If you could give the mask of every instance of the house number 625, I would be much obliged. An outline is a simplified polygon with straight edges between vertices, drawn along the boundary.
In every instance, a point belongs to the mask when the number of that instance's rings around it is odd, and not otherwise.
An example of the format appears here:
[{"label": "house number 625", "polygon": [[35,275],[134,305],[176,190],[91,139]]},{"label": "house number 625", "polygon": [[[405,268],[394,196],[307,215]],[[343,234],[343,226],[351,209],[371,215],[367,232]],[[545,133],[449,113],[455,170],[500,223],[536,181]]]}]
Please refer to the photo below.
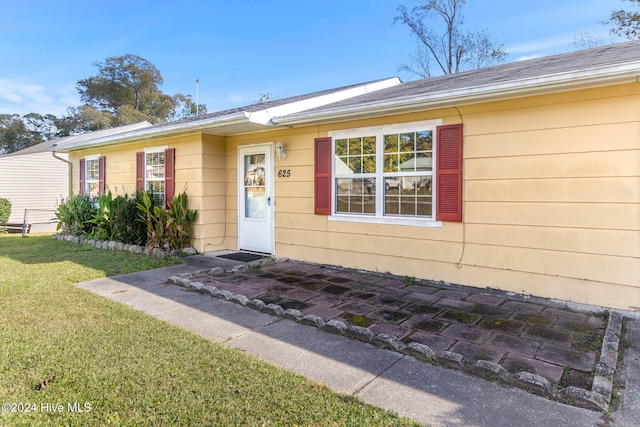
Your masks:
[{"label": "house number 625", "polygon": [[286,169],[280,169],[282,170],[278,170],[278,177],[281,178],[286,178],[290,177],[291,171],[292,170]]}]

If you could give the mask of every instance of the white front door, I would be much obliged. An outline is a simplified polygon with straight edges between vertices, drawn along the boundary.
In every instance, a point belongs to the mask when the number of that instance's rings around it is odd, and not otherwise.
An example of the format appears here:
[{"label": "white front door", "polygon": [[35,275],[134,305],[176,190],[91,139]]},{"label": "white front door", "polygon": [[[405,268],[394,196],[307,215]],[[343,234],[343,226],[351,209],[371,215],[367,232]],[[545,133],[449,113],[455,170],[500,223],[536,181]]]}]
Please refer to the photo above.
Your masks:
[{"label": "white front door", "polygon": [[240,250],[244,250],[274,254],[274,218],[273,176],[272,155],[273,149],[272,144],[239,147],[238,182],[239,213],[238,218],[238,245]]}]

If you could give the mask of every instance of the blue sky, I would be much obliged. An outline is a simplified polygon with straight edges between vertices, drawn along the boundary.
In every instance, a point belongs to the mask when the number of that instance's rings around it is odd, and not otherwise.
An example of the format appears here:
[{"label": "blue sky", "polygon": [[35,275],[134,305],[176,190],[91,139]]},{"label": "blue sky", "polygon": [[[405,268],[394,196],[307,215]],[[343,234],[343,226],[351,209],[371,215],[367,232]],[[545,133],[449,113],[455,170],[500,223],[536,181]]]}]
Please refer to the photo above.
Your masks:
[{"label": "blue sky", "polygon": [[[178,93],[195,95],[197,78],[199,102],[206,104],[210,112],[254,103],[262,92],[280,98],[394,76],[409,80],[415,77],[396,71],[417,46],[405,26],[392,24],[398,4],[415,5],[417,0],[155,0],[92,0],[0,0],[0,113],[49,113],[62,116],[68,106],[78,106],[80,102],[76,87],[77,81],[97,73],[95,62],[129,53],[144,57],[159,69],[164,79],[161,91],[171,95]],[[608,18],[611,10],[633,6],[620,0],[538,0],[534,2],[521,0],[468,0],[464,10],[464,29],[485,29],[507,49],[510,61],[571,51],[575,34],[589,32],[601,37],[606,44],[613,41],[601,21]]]}]

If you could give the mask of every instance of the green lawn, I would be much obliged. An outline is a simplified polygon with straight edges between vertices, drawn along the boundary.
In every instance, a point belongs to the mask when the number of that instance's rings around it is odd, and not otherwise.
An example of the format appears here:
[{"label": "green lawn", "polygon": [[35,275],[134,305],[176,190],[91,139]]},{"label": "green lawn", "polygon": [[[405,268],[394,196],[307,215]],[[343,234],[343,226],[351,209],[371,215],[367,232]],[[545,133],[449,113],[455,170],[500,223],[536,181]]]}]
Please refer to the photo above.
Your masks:
[{"label": "green lawn", "polygon": [[[0,233],[0,401],[3,405],[0,420],[1,426],[68,425],[100,425],[325,426],[415,425],[411,422],[346,396],[339,395],[301,377],[206,340],[125,306],[76,288],[73,283],[102,277],[164,266],[172,262],[122,252],[99,250],[83,245],[54,240],[47,236],[32,235],[25,238]],[[38,384],[55,375],[56,379],[39,391]]]}]

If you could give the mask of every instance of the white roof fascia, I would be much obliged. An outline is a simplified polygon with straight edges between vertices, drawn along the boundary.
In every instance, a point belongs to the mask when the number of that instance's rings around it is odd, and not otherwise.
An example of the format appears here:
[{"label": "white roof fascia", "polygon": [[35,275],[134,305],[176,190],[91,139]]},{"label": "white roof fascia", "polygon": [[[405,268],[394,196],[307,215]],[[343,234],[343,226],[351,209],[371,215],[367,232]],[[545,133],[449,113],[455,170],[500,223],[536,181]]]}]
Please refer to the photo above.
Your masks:
[{"label": "white roof fascia", "polygon": [[199,130],[208,127],[244,123],[248,122],[248,114],[245,112],[239,112],[234,114],[220,117],[213,117],[208,119],[198,120],[172,125],[163,126],[159,128],[154,126],[136,131],[85,140],[74,143],[65,144],[59,147],[53,147],[58,151],[71,151],[78,149],[90,148],[114,144],[122,142],[135,142],[142,139],[146,139],[164,137],[179,133]]},{"label": "white roof fascia", "polygon": [[482,102],[486,102],[572,90],[591,88],[636,81],[640,83],[640,60],[615,66],[608,66],[541,76],[485,85],[407,96],[390,100],[382,100],[360,105],[342,106],[326,110],[303,112],[286,116],[272,118],[273,124],[290,125],[303,124],[316,121],[340,120],[365,114],[384,115],[394,112],[414,111],[420,109],[428,109],[443,108]]},{"label": "white roof fascia", "polygon": [[212,127],[251,123],[266,126],[273,126],[271,119],[276,115],[282,115],[296,113],[304,110],[318,107],[382,89],[401,84],[399,78],[395,77],[342,90],[329,94],[315,97],[253,112],[240,111],[229,115],[212,117],[208,119],[200,119],[173,125],[169,124],[159,128],[152,127],[135,131],[128,131],[120,135],[116,134],[95,138],[87,138],[74,142],[69,142],[53,149],[57,151],[71,151],[78,149],[90,148],[120,143],[130,143],[145,139],[157,137],[166,137],[172,135],[191,131],[195,132]]},{"label": "white roof fascia", "polygon": [[282,116],[288,115],[315,108],[383,89],[401,84],[400,78],[396,77],[391,78],[366,84],[320,96],[269,108],[255,112],[249,114],[249,120],[254,123],[266,125],[272,124],[272,118]]},{"label": "white roof fascia", "polygon": [[[97,138],[103,138],[110,137],[119,133],[127,133],[146,128],[153,126],[149,122],[145,121],[141,122],[137,123],[120,127],[113,128],[100,130],[92,132],[82,134],[70,136],[64,139],[65,140],[60,142],[65,146],[71,146],[75,144],[73,142],[78,143],[90,140],[96,138],[95,135],[92,138],[92,134],[97,133],[103,136]],[[53,144],[55,148],[58,144]]]}]

